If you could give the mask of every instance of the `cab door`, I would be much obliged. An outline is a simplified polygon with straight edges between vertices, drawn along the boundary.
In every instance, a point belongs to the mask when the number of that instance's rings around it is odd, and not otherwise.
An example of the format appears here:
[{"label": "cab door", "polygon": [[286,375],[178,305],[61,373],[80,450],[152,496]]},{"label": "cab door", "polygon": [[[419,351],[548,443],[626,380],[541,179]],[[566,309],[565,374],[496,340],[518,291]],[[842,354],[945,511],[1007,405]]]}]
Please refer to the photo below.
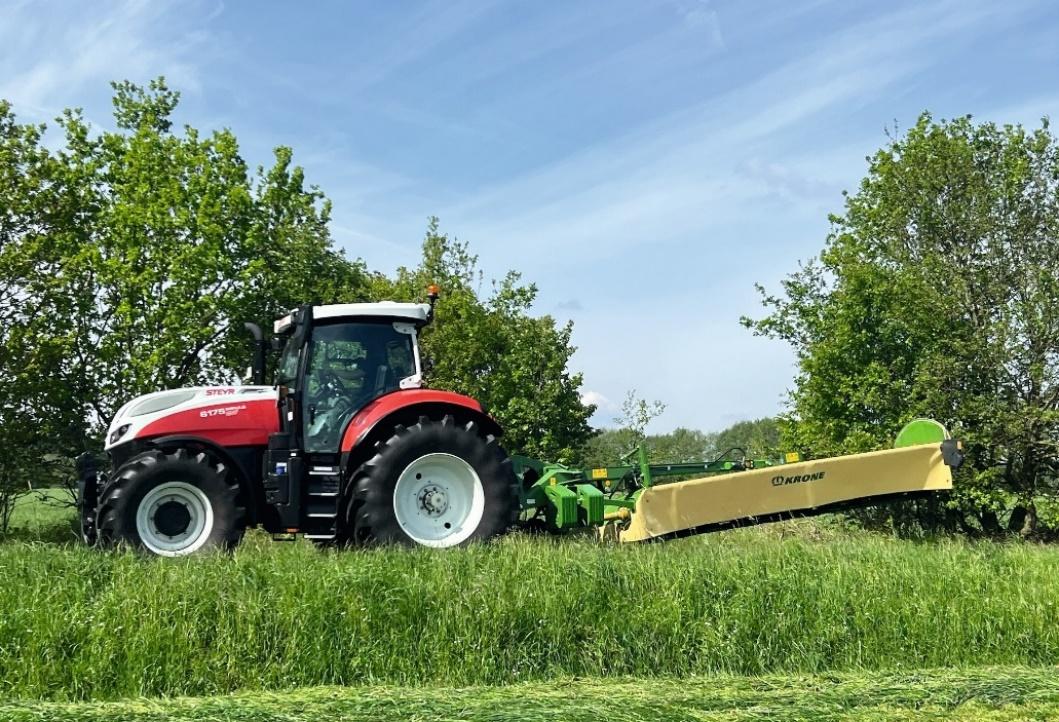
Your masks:
[{"label": "cab door", "polygon": [[307,352],[304,380],[302,385],[303,413],[302,433],[305,451],[314,454],[338,454],[345,427],[356,413],[375,398],[399,389],[401,381],[415,374],[413,335],[404,328],[407,324],[395,323],[391,320],[359,320],[355,322],[324,322],[314,327]]}]

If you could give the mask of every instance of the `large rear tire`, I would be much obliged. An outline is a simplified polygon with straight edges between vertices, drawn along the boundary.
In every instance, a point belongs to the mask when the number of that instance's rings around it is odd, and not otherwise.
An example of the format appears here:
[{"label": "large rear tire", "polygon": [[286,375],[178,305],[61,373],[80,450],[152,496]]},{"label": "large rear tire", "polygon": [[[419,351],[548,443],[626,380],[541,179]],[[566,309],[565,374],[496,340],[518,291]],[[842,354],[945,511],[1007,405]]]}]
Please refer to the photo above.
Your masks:
[{"label": "large rear tire", "polygon": [[377,453],[355,472],[347,508],[343,541],[359,544],[395,544],[441,548],[463,545],[497,536],[507,531],[517,519],[520,508],[519,485],[509,459],[493,435],[482,435],[474,421],[459,426],[450,414],[438,422],[422,416],[412,427],[397,426],[392,437],[377,446]]},{"label": "large rear tire", "polygon": [[239,542],[245,530],[245,508],[240,504],[238,484],[222,463],[214,461],[204,453],[192,453],[183,448],[167,453],[157,450],[145,451],[131,458],[113,474],[101,493],[96,523],[100,543],[106,546],[124,544],[158,556],[183,556],[211,548],[232,548]]}]

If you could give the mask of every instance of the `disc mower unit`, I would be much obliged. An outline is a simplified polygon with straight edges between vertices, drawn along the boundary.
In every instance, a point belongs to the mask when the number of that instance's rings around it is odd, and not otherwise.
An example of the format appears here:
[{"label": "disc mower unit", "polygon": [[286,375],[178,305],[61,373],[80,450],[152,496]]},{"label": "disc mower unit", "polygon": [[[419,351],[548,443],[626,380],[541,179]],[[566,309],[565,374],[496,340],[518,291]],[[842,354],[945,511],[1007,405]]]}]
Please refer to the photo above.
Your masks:
[{"label": "disc mower unit", "polygon": [[650,465],[643,445],[625,458],[635,455],[637,464],[578,469],[516,457],[516,470],[528,489],[526,506],[551,529],[568,529],[586,526],[615,525],[616,536],[622,543],[672,537],[812,515],[952,489],[952,471],[963,462],[962,448],[937,421],[917,418],[899,433],[894,449],[808,461],[791,452],[780,459],[750,459],[734,448],[712,462]]},{"label": "disc mower unit", "polygon": [[127,545],[165,557],[236,545],[248,527],[259,526],[281,539],[298,534],[327,545],[402,544],[444,548],[492,538],[521,522],[558,531],[597,526],[623,541],[641,541],[764,521],[951,488],[951,470],[961,462],[958,446],[938,423],[921,419],[905,427],[894,450],[812,461],[747,459],[737,449],[709,463],[649,464],[643,447],[613,466],[582,470],[508,455],[500,443],[502,428],[477,401],[464,395],[426,388],[417,334],[433,319],[437,288],[430,287],[425,304],[391,302],[303,306],[274,322],[272,346],[278,354],[273,385],[266,384],[267,344],[260,327],[247,323],[255,343],[251,385],[189,388],[154,392],[127,402],[114,417],[105,436],[110,468],[102,472],[95,458],[85,455],[78,460],[80,517],[84,541],[93,545]]}]

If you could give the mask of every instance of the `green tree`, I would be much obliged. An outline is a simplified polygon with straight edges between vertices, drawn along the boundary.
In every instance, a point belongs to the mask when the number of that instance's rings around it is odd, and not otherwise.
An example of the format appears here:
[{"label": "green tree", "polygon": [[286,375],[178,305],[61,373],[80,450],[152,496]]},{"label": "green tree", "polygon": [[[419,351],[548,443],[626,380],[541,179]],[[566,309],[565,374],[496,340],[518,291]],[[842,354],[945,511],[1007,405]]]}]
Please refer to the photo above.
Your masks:
[{"label": "green tree", "polygon": [[467,245],[440,232],[437,218],[431,218],[423,244],[422,259],[417,268],[400,268],[393,280],[379,275],[374,278],[373,295],[394,300],[420,300],[427,285],[435,282],[442,289],[434,322],[423,334],[423,352],[434,364],[427,381],[433,386],[464,393],[480,400],[505,429],[505,445],[512,451],[550,460],[570,460],[590,434],[588,420],[595,408],[580,403],[581,375],[569,372],[568,363],[575,349],[571,342],[572,324],[558,325],[551,316],[535,316],[530,313],[538,291],[533,284],[524,284],[515,271],[489,284],[489,292],[483,292],[484,277]]},{"label": "green tree", "polygon": [[647,437],[648,450],[650,460],[658,462],[691,462],[709,460],[715,456],[716,434],[683,427],[679,427],[666,434],[652,435]]},{"label": "green tree", "polygon": [[630,431],[636,439],[646,439],[646,428],[656,418],[660,417],[665,411],[666,405],[660,400],[648,401],[638,396],[636,389],[632,389],[627,392],[622,404],[620,412],[614,420],[620,428]]},{"label": "green tree", "polygon": [[0,410],[0,439],[6,461],[16,457],[22,478],[43,451],[77,450],[98,442],[100,432],[122,403],[135,395],[157,389],[231,380],[249,359],[242,320],[268,320],[303,301],[366,300],[369,286],[366,270],[334,250],[328,230],[330,205],[316,187],[306,187],[302,170],[293,166],[291,149],[276,148],[274,166],[251,173],[241,156],[235,136],[227,129],[204,134],[189,126],[176,134],[171,121],[179,98],[160,78],[145,89],[126,82],[113,85],[116,130],[94,133],[77,110],[66,111],[57,121],[63,142],[55,151],[43,144],[44,126],[19,125],[9,104],[0,102],[0,251],[0,368],[7,382]]},{"label": "green tree", "polygon": [[[648,436],[646,430],[650,422],[664,413],[665,404],[659,400],[649,401],[638,396],[636,389],[630,389],[626,394],[618,414],[613,420],[617,427],[599,429],[594,431],[592,436],[585,441],[578,453],[574,455],[574,459],[581,467],[602,466],[616,463],[639,446],[638,445],[646,441],[649,456],[653,461],[658,459],[655,447],[655,441],[660,439],[663,446],[669,442],[669,436]],[[663,453],[676,453],[675,449],[667,448]]]},{"label": "green tree", "polygon": [[755,420],[750,420],[737,422],[718,433],[713,440],[714,455],[719,455],[732,448],[742,448],[750,458],[776,458],[782,451],[780,437],[780,426],[774,417],[765,417]]},{"label": "green tree", "polygon": [[998,533],[1004,529],[1034,533],[1043,512],[1054,505],[1059,426],[1059,147],[1046,122],[1036,130],[974,122],[968,117],[938,123],[925,113],[911,129],[869,158],[869,170],[857,193],[846,197],[845,214],[835,216],[821,257],[803,265],[783,282],[780,295],[763,294],[768,315],[744,322],[758,333],[792,343],[800,364],[785,429],[791,442],[816,455],[858,451],[887,444],[902,424],[913,416],[932,416],[948,424],[968,445],[968,463],[957,479],[957,493],[944,507],[935,502],[918,507],[918,521],[974,532]]},{"label": "green tree", "polygon": [[[14,501],[34,482],[46,481],[42,460],[56,441],[81,444],[78,433],[83,427],[83,417],[78,411],[74,390],[49,378],[51,369],[64,358],[64,339],[51,337],[38,345],[25,326],[38,312],[34,297],[35,287],[14,280],[32,275],[33,261],[28,254],[19,252],[19,243],[32,244],[38,255],[47,256],[48,244],[38,239],[57,225],[63,194],[56,180],[56,163],[42,143],[43,125],[18,124],[9,103],[0,100],[0,370],[6,382],[0,386],[0,456],[5,460],[0,471],[0,534],[7,532]],[[37,285],[52,283],[49,275],[59,272],[53,265],[42,273]],[[69,319],[54,319],[59,326]]]},{"label": "green tree", "polygon": [[653,463],[708,461],[734,448],[743,449],[749,458],[776,458],[781,451],[779,422],[774,418],[768,417],[752,421],[738,422],[716,433],[679,427],[670,432],[646,435],[642,430],[653,417],[653,410],[664,409],[664,405],[657,401],[650,404],[631,393],[626,398],[623,411],[614,421],[618,423],[626,422],[621,427],[600,429],[585,445],[577,462],[583,466],[601,466],[614,463],[642,442],[646,445],[648,457]]}]

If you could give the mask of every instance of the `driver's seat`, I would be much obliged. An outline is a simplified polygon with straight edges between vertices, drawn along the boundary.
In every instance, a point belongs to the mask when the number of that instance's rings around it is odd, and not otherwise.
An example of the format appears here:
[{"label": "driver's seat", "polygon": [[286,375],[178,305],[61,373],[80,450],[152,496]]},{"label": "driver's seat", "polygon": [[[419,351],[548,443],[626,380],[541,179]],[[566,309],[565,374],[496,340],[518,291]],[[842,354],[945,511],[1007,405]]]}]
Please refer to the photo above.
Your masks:
[{"label": "driver's seat", "polygon": [[380,364],[377,368],[375,382],[373,392],[376,397],[388,391],[397,387],[395,375],[391,367],[387,364]]}]

